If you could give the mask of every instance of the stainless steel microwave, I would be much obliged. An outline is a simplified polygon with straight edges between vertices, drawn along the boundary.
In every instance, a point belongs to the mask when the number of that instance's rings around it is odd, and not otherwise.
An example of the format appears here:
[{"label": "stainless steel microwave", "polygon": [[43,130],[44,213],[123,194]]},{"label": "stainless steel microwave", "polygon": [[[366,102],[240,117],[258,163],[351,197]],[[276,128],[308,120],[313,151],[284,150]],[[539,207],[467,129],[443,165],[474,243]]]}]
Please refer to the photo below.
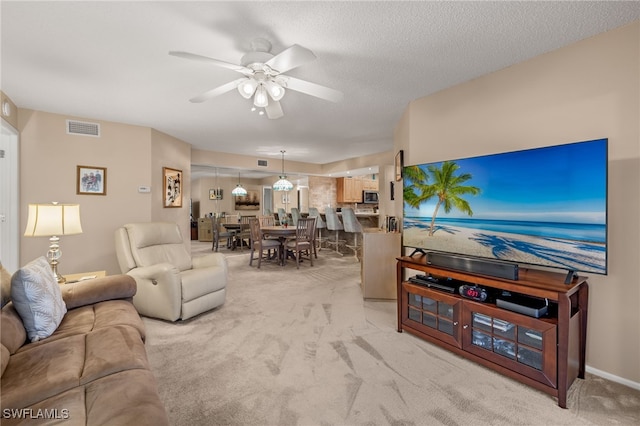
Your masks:
[{"label": "stainless steel microwave", "polygon": [[376,191],[364,190],[363,193],[363,203],[373,204],[377,204],[379,201],[379,193]]}]

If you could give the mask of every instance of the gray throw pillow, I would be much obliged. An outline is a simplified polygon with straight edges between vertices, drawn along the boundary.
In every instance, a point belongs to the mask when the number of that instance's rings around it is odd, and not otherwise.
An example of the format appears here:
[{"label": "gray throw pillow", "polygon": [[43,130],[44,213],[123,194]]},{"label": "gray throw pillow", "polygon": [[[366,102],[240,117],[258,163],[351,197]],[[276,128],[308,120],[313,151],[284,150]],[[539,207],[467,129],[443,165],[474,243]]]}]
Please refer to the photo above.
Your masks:
[{"label": "gray throw pillow", "polygon": [[67,310],[63,300],[60,288],[48,262],[45,257],[41,256],[26,265],[13,274],[11,282],[11,298],[16,310],[21,317],[29,338],[33,342],[49,337],[58,327]]}]

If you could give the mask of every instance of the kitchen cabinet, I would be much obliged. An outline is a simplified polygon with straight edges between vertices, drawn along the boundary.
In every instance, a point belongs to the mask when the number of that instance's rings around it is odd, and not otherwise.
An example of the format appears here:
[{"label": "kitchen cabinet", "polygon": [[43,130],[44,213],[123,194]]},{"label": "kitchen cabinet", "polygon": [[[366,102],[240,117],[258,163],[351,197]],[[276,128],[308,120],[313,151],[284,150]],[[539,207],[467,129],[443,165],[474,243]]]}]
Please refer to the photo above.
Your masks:
[{"label": "kitchen cabinet", "polygon": [[342,203],[360,203],[363,201],[362,196],[363,187],[363,183],[362,179],[353,177],[345,177],[343,178],[338,178],[336,183],[337,193],[337,202]]}]

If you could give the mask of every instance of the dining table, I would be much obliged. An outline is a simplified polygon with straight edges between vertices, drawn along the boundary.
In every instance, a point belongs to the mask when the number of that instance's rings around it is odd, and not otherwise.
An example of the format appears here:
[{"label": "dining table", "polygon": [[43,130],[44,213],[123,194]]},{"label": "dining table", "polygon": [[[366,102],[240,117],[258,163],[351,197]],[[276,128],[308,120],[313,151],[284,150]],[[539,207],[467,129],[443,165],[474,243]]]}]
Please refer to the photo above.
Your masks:
[{"label": "dining table", "polygon": [[296,236],[296,226],[269,225],[267,226],[261,226],[261,230],[264,236],[271,237],[277,237],[280,242],[280,263],[283,264],[286,258],[285,256],[292,257],[295,261],[295,255],[291,252],[286,252],[286,256],[285,253],[284,246],[287,239]]}]

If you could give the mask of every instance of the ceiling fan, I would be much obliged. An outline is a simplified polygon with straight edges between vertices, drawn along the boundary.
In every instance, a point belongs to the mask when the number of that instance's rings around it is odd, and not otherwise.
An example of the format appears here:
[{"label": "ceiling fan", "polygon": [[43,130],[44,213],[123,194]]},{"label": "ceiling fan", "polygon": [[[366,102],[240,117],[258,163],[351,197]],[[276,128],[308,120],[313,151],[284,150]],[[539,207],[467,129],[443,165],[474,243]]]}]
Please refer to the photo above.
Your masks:
[{"label": "ceiling fan", "polygon": [[343,97],[342,92],[304,80],[285,75],[283,73],[316,59],[312,51],[299,45],[295,44],[275,56],[271,52],[271,42],[262,38],[253,40],[251,44],[252,50],[243,56],[239,65],[192,53],[179,51],[169,51],[170,55],[183,58],[208,62],[217,66],[233,70],[240,73],[243,77],[210,90],[189,100],[195,103],[202,102],[235,89],[246,99],[253,99],[254,107],[264,108],[268,118],[275,119],[284,116],[280,101],[284,95],[286,89],[303,93],[333,102],[340,102]]}]

